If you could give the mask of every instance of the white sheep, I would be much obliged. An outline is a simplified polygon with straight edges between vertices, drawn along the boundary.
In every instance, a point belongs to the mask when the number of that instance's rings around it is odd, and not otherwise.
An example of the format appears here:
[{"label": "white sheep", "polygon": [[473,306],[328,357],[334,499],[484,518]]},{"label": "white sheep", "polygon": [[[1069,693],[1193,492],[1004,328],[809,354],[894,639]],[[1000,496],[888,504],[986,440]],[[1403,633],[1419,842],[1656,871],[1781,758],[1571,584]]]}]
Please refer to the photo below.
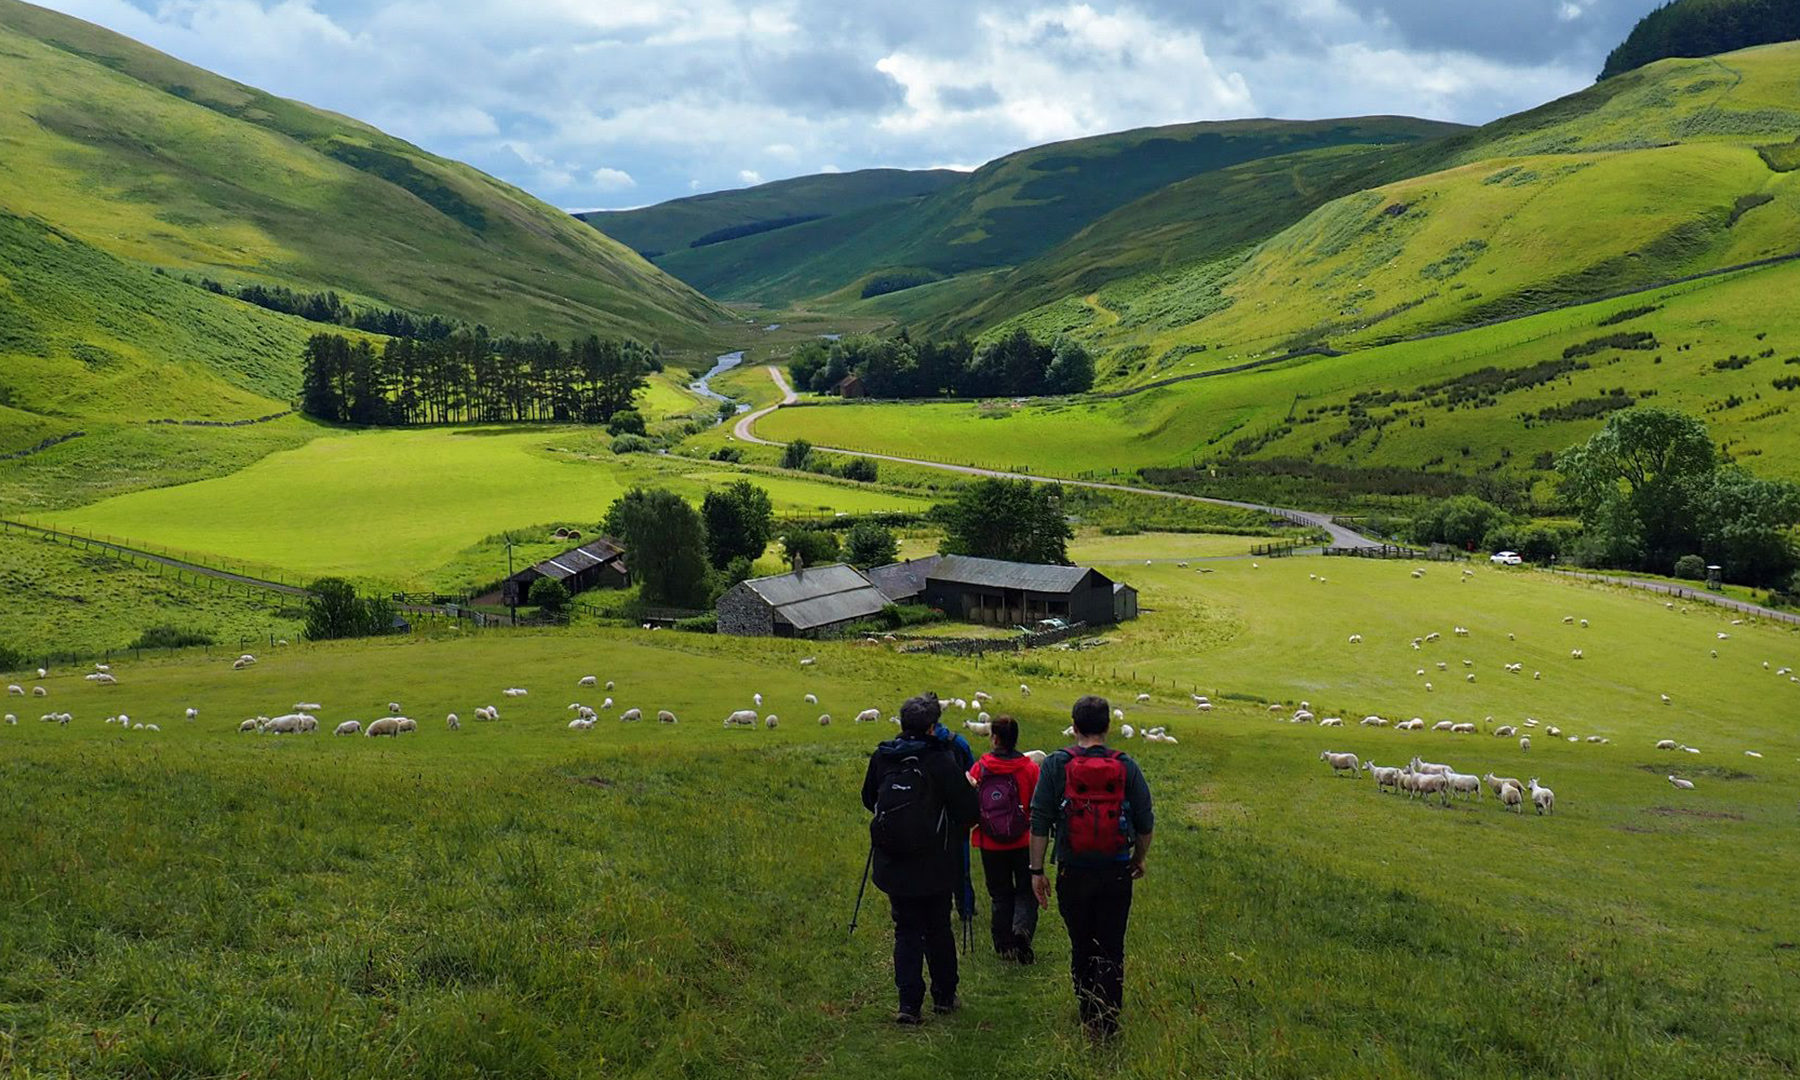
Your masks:
[{"label": "white sheep", "polygon": [[1391,788],[1398,790],[1402,770],[1397,767],[1382,767],[1368,762],[1367,768],[1375,782],[1379,791],[1383,788]]},{"label": "white sheep", "polygon": [[1145,704],[1151,702],[1151,695],[1147,693],[1139,693],[1136,697],[1136,703],[1141,704]]},{"label": "white sheep", "polygon": [[816,695],[811,693],[804,694],[803,700],[805,704],[812,705],[818,705],[818,699]]},{"label": "white sheep", "polygon": [[1677,788],[1683,790],[1693,790],[1695,785],[1690,781],[1670,774],[1666,777],[1670,783]]},{"label": "white sheep", "polygon": [[301,732],[302,714],[290,713],[275,717],[263,725],[260,730],[266,733],[279,734],[291,734]]},{"label": "white sheep", "polygon": [[1334,775],[1349,773],[1355,778],[1360,778],[1361,763],[1354,753],[1337,753],[1329,751],[1320,751],[1319,760],[1328,762],[1334,770]]},{"label": "white sheep", "polygon": [[1752,750],[1744,750],[1744,756],[1760,759],[1764,756],[1762,753]]},{"label": "white sheep", "polygon": [[601,708],[607,710],[614,708],[614,700],[610,695],[603,700]]},{"label": "white sheep", "polygon": [[254,661],[241,658],[233,661],[231,666],[235,670],[243,670],[249,667]]},{"label": "white sheep", "polygon": [[1523,791],[1517,784],[1511,783],[1503,784],[1497,794],[1503,809],[1510,808],[1522,815]]},{"label": "white sheep", "polygon": [[1455,725],[1454,721],[1446,720],[1441,720],[1432,725],[1432,731],[1450,732]]},{"label": "white sheep", "polygon": [[1122,708],[1114,708],[1113,713],[1113,721],[1123,723],[1126,714]]},{"label": "white sheep", "polygon": [[1047,757],[1047,753],[1040,750],[1031,750],[1025,752],[1024,756],[1028,758],[1038,765],[1041,766]]},{"label": "white sheep", "polygon": [[363,733],[365,737],[378,737],[382,736],[397,737],[400,732],[400,726],[399,719],[391,716],[377,719],[369,723],[365,728]]},{"label": "white sheep", "polygon": [[38,697],[48,697],[48,692],[46,688],[42,686],[32,686],[32,695]]},{"label": "white sheep", "polygon": [[1537,778],[1533,777],[1529,779],[1529,794],[1538,814],[1549,813],[1553,811],[1555,796],[1552,790],[1539,784]]},{"label": "white sheep", "polygon": [[1495,796],[1499,796],[1503,787],[1510,785],[1522,788],[1522,783],[1515,778],[1497,776],[1490,772],[1481,778],[1489,787]]},{"label": "white sheep", "polygon": [[1386,727],[1390,723],[1385,719],[1378,715],[1370,715],[1365,717],[1359,722],[1359,726],[1372,727]]},{"label": "white sheep", "polygon": [[829,713],[819,715],[818,722],[820,727],[830,726],[832,719]]},{"label": "white sheep", "polygon": [[401,705],[397,702],[389,702],[387,707],[390,714],[397,716],[401,714],[403,710]]},{"label": "white sheep", "polygon": [[727,716],[724,721],[724,727],[729,728],[735,726],[754,726],[759,720],[758,714],[752,710],[738,710]]},{"label": "white sheep", "polygon": [[1475,801],[1479,801],[1479,793],[1483,783],[1479,776],[1452,772],[1444,774],[1447,782],[1449,796],[1466,795],[1472,797]]},{"label": "white sheep", "polygon": [[40,680],[47,678],[49,673],[47,668],[43,667],[36,668],[36,677]]},{"label": "white sheep", "polygon": [[1291,722],[1300,723],[1311,723],[1315,718],[1314,714],[1303,708],[1296,711],[1291,718]]},{"label": "white sheep", "polygon": [[195,721],[198,717],[198,709],[193,707],[188,707],[185,711],[185,719],[189,721]]},{"label": "white sheep", "polygon": [[3,721],[8,725],[16,726],[18,722],[17,715],[10,713],[6,713]]},{"label": "white sheep", "polygon": [[987,702],[991,701],[991,695],[984,691],[976,691],[973,695],[973,700],[983,702]]},{"label": "white sheep", "polygon": [[1425,762],[1415,755],[1410,762],[1410,768],[1415,773],[1421,774],[1442,775],[1454,771],[1451,767],[1446,764]]},{"label": "white sheep", "polygon": [[1518,733],[1516,727],[1512,725],[1504,725],[1495,728],[1492,734],[1496,737],[1506,738],[1515,736]]},{"label": "white sheep", "polygon": [[1519,744],[1521,751],[1529,752],[1531,746],[1531,740],[1528,735],[1520,737]]},{"label": "white sheep", "polygon": [[615,688],[614,680],[607,680],[604,685],[604,689],[609,692],[612,692]]},{"label": "white sheep", "polygon": [[973,734],[984,737],[991,735],[991,723],[986,723],[979,721],[965,721],[964,726]]},{"label": "white sheep", "polygon": [[1023,696],[1028,697],[1031,695],[1031,691],[1028,685],[1021,683],[1019,686],[1019,693]]},{"label": "white sheep", "polygon": [[415,720],[405,717],[398,717],[398,733],[416,732],[417,728],[417,724]]},{"label": "white sheep", "polygon": [[678,717],[672,711],[666,710],[658,710],[657,719],[659,723],[670,724],[674,724],[678,723]]},{"label": "white sheep", "polygon": [[1453,724],[1450,730],[1452,734],[1473,734],[1477,732],[1477,727],[1474,723],[1465,722]]},{"label": "white sheep", "polygon": [[1678,745],[1676,741],[1672,739],[1661,739],[1655,745],[1655,749],[1661,751],[1672,751],[1676,750]]},{"label": "white sheep", "polygon": [[880,710],[873,708],[869,708],[864,710],[856,715],[853,722],[858,724],[870,722],[876,722],[880,720]]},{"label": "white sheep", "polygon": [[503,696],[512,697],[518,697],[527,696],[529,691],[525,688],[511,687],[503,690]]},{"label": "white sheep", "polygon": [[578,681],[578,686],[583,687],[596,687],[598,683],[597,677],[593,675],[582,676]]},{"label": "white sheep", "polygon": [[764,718],[763,722],[766,729],[773,730],[777,728],[779,723],[779,717],[775,714],[770,714]]},{"label": "white sheep", "polygon": [[456,713],[449,713],[446,717],[446,726],[448,730],[455,731],[460,730],[460,721]]},{"label": "white sheep", "polygon": [[568,722],[567,727],[571,730],[583,731],[591,729],[594,725],[594,721],[578,716]]},{"label": "white sheep", "polygon": [[639,722],[642,718],[642,714],[641,709],[634,707],[622,713],[618,719],[622,722]]},{"label": "white sheep", "polygon": [[1355,645],[1363,643],[1363,636],[1360,634],[1351,634],[1348,639],[1348,643]]},{"label": "white sheep", "polygon": [[315,702],[296,703],[293,707],[293,711],[297,713],[310,712],[316,712],[322,710],[322,705]]},{"label": "white sheep", "polygon": [[1336,717],[1329,717],[1319,721],[1319,727],[1343,727],[1343,722],[1342,718]]},{"label": "white sheep", "polygon": [[1426,725],[1422,718],[1415,717],[1409,720],[1396,724],[1394,728],[1398,731],[1412,731],[1423,730]]},{"label": "white sheep", "polygon": [[[241,733],[255,732],[259,730],[260,726],[260,721],[254,718],[242,720],[237,731]],[[106,722],[111,723],[111,718]]]},{"label": "white sheep", "polygon": [[1447,775],[1436,773],[1414,773],[1411,783],[1411,792],[1414,797],[1426,797],[1434,793],[1440,794],[1443,802],[1446,806],[1450,800],[1449,782]]},{"label": "white sheep", "polygon": [[355,720],[348,720],[338,725],[333,731],[334,736],[352,736],[360,733],[362,726],[360,722]]},{"label": "white sheep", "polygon": [[1562,737],[1563,733],[1561,728],[1552,725],[1546,728],[1546,733],[1549,737],[1554,738]]}]

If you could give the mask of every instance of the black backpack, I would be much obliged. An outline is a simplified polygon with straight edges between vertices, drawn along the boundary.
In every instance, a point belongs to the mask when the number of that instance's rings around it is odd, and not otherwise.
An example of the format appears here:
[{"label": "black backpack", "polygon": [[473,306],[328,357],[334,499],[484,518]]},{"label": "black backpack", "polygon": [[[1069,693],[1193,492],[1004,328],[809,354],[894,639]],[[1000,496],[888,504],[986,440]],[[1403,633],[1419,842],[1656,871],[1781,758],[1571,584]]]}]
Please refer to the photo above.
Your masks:
[{"label": "black backpack", "polygon": [[892,857],[902,859],[917,857],[935,849],[943,850],[948,821],[944,805],[918,756],[909,756],[882,776],[879,782],[870,830],[873,847]]}]

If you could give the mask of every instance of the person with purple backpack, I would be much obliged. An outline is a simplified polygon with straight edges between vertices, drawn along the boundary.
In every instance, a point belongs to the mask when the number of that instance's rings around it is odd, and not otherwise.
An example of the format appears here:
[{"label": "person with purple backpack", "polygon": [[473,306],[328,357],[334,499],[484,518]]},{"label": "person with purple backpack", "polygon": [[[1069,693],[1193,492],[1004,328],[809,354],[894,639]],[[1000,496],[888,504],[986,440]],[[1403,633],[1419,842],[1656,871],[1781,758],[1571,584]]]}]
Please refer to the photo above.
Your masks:
[{"label": "person with purple backpack", "polygon": [[1038,764],[1018,751],[1019,725],[1013,717],[1001,716],[991,721],[990,734],[992,749],[969,768],[968,777],[976,789],[978,819],[971,833],[972,844],[980,851],[986,886],[992,907],[991,928],[994,947],[999,957],[1031,965],[1035,959],[1032,943],[1039,914],[1029,869],[1030,807],[1039,776]]}]

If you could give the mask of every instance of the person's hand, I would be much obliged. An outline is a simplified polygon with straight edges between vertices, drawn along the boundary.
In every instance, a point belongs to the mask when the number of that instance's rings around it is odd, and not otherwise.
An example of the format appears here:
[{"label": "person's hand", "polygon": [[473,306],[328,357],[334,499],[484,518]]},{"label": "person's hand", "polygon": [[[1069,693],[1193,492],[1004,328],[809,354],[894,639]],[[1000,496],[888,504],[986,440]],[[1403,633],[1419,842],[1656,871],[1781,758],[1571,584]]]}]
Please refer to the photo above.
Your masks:
[{"label": "person's hand", "polygon": [[1130,876],[1134,881],[1143,878],[1146,872],[1146,864],[1142,861],[1131,861],[1129,870]]},{"label": "person's hand", "polygon": [[1033,877],[1032,882],[1033,893],[1041,909],[1048,909],[1051,892],[1051,885],[1047,874],[1038,874]]}]

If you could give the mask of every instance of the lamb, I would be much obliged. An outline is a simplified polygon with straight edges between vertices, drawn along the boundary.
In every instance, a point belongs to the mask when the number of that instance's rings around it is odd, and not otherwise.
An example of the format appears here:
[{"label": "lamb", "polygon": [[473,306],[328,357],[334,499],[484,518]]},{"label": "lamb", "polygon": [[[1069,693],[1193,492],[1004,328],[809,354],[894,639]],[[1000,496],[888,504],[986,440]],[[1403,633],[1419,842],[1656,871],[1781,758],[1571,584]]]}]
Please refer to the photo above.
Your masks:
[{"label": "lamb", "polygon": [[456,713],[449,713],[446,718],[446,726],[448,730],[455,731],[460,730],[460,722]]},{"label": "lamb", "polygon": [[678,717],[672,711],[666,710],[658,710],[657,719],[659,723],[670,724],[678,723]]},{"label": "lamb", "polygon": [[724,727],[743,726],[754,726],[759,720],[758,714],[752,710],[738,710],[726,717],[724,723]]},{"label": "lamb", "polygon": [[763,721],[765,728],[771,730],[776,729],[779,723],[779,717],[775,714],[769,714]]},{"label": "lamb", "polygon": [[390,714],[397,716],[401,714],[403,710],[400,704],[396,702],[390,702],[387,707]]},{"label": "lamb", "polygon": [[609,692],[613,691],[615,688],[614,681],[608,680],[604,685],[604,689]]},{"label": "lamb", "polygon": [[[238,729],[239,733],[245,733],[258,731],[260,726],[258,719],[252,718],[241,722]],[[112,722],[109,718],[108,723]]]},{"label": "lamb", "polygon": [[1342,718],[1334,717],[1330,717],[1319,721],[1319,727],[1343,727],[1343,722]]},{"label": "lamb", "polygon": [[1370,715],[1362,719],[1359,723],[1360,726],[1377,727],[1384,727],[1388,726],[1388,721],[1377,715]]},{"label": "lamb", "polygon": [[1503,808],[1510,808],[1521,815],[1523,798],[1522,790],[1517,784],[1509,782],[1501,786],[1498,795]]},{"label": "lamb", "polygon": [[1522,736],[1519,740],[1519,744],[1521,751],[1528,752],[1531,747],[1531,741],[1529,736]]},{"label": "lamb", "polygon": [[825,714],[821,714],[818,720],[819,726],[824,727],[830,725],[832,719],[829,713]]},{"label": "lamb", "polygon": [[[614,699],[608,695],[603,701],[601,708],[609,710],[614,707]],[[585,710],[589,712],[593,710]]]},{"label": "lamb", "polygon": [[348,720],[337,726],[333,732],[334,736],[351,736],[359,734],[362,726],[359,721],[353,720]]},{"label": "lamb", "polygon": [[197,720],[198,716],[198,708],[190,707],[185,710],[185,719],[191,721]]},{"label": "lamb", "polygon": [[1399,782],[1402,771],[1399,767],[1382,767],[1369,763],[1367,767],[1376,784],[1379,792],[1382,788],[1392,788],[1398,790]]},{"label": "lamb", "polygon": [[578,686],[583,687],[596,687],[598,683],[597,677],[593,675],[582,676],[578,681]]},{"label": "lamb", "polygon": [[618,719],[622,722],[639,722],[642,718],[642,714],[641,709],[634,707],[622,713]]},{"label": "lamb", "polygon": [[1690,781],[1670,774],[1667,778],[1670,783],[1677,788],[1683,790],[1693,790],[1695,785]]},{"label": "lamb", "polygon": [[1529,794],[1538,814],[1553,813],[1555,797],[1553,790],[1539,785],[1537,778],[1533,777],[1529,779]]},{"label": "lamb", "polygon": [[413,732],[417,730],[417,725],[415,720],[405,717],[400,717],[398,720],[398,733]]},{"label": "lamb", "polygon": [[812,705],[818,705],[818,699],[816,695],[811,693],[804,694],[803,700],[805,704]]},{"label": "lamb", "polygon": [[503,696],[512,697],[520,697],[528,695],[528,690],[523,688],[513,687],[503,690]]},{"label": "lamb", "polygon": [[1658,741],[1655,745],[1655,749],[1661,751],[1672,751],[1676,750],[1678,745],[1676,741],[1672,739],[1664,739]]},{"label": "lamb", "polygon": [[47,697],[48,695],[47,689],[42,686],[32,686],[32,695],[38,697]]},{"label": "lamb", "polygon": [[763,698],[759,691],[758,693],[753,693],[753,703],[759,707],[763,704]]},{"label": "lamb", "polygon": [[855,717],[853,722],[858,724],[868,722],[876,722],[880,720],[880,713],[878,709],[870,708],[862,711]]},{"label": "lamb", "polygon": [[364,730],[364,737],[378,737],[382,736],[397,737],[400,732],[399,719],[391,716],[377,719],[368,724]]},{"label": "lamb", "polygon": [[1320,751],[1319,760],[1328,762],[1334,770],[1334,775],[1349,773],[1354,778],[1360,778],[1361,772],[1361,763],[1354,753],[1337,753],[1329,751]]},{"label": "lamb", "polygon": [[1449,795],[1467,795],[1472,797],[1475,801],[1479,801],[1479,794],[1482,784],[1481,778],[1474,775],[1451,772],[1444,775],[1447,782]]}]

